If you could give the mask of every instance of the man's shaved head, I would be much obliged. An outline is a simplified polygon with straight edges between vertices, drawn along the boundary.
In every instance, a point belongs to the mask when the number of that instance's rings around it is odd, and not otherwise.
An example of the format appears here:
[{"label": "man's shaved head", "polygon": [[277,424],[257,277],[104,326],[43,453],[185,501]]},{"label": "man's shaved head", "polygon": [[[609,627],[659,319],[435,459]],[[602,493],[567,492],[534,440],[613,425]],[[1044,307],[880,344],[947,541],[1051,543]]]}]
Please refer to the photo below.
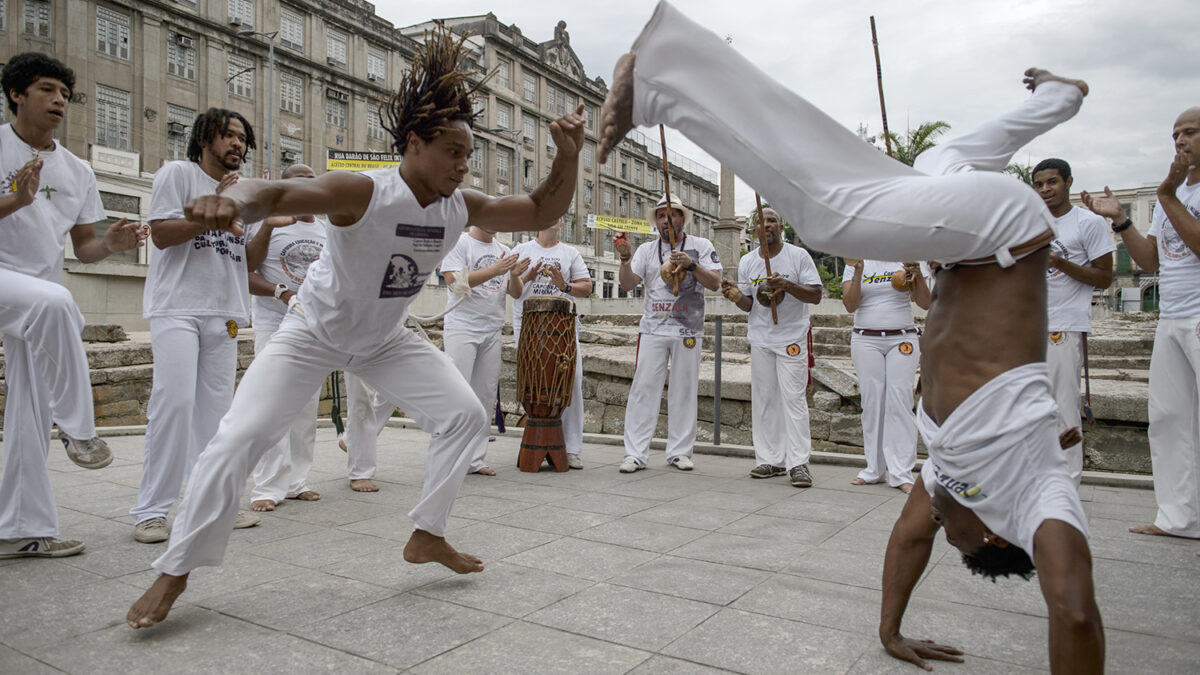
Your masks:
[{"label": "man's shaved head", "polygon": [[1196,106],[1185,110],[1179,116],[1176,121],[1176,125],[1177,125],[1184,121],[1200,121],[1200,106]]},{"label": "man's shaved head", "polygon": [[315,173],[313,169],[307,165],[300,163],[289,165],[283,172],[281,176],[284,179],[299,177],[311,178],[315,177]]}]

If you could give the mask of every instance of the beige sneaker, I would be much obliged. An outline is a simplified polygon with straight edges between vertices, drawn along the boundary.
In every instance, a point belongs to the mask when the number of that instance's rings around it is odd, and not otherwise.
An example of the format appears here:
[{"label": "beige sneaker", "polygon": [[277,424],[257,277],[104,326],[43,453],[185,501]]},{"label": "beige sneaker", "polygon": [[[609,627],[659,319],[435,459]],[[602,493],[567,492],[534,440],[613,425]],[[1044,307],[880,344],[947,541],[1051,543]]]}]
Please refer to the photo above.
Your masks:
[{"label": "beige sneaker", "polygon": [[567,456],[567,462],[570,469],[582,470],[584,467],[579,454],[570,454],[570,452]]},{"label": "beige sneaker", "polygon": [[239,511],[235,520],[234,529],[243,529],[253,527],[259,524],[262,521],[260,517],[244,511]]},{"label": "beige sneaker", "polygon": [[169,539],[170,533],[165,517],[155,517],[136,523],[134,530],[134,537],[136,541],[143,543],[157,543],[165,541]]},{"label": "beige sneaker", "polygon": [[42,538],[27,538],[11,540],[0,540],[0,559],[31,557],[42,557],[55,558],[75,555],[83,551],[85,546],[82,542],[74,540],[62,540],[50,537]]},{"label": "beige sneaker", "polygon": [[82,441],[60,433],[60,439],[63,443],[68,457],[78,466],[89,469],[98,469],[108,466],[113,460],[112,451],[103,439],[96,437]]}]

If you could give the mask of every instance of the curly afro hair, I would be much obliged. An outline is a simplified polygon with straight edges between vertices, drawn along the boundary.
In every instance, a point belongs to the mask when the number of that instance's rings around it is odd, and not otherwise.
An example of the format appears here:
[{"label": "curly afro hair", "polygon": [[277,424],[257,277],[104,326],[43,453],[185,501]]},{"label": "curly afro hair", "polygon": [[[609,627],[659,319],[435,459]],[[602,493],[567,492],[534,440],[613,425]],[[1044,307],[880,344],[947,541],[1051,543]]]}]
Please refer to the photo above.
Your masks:
[{"label": "curly afro hair", "polygon": [[73,95],[76,79],[73,71],[60,61],[40,52],[24,52],[13,57],[5,65],[0,75],[0,84],[3,88],[9,111],[16,115],[17,107],[10,95],[11,91],[24,92],[39,78],[44,77],[57,79],[67,86],[69,97]]},{"label": "curly afro hair", "polygon": [[1027,580],[1033,577],[1035,570],[1034,564],[1026,552],[1021,548],[1011,544],[1006,547],[984,546],[973,555],[963,554],[963,562],[973,575],[977,574],[995,582],[998,576],[1017,576]]}]

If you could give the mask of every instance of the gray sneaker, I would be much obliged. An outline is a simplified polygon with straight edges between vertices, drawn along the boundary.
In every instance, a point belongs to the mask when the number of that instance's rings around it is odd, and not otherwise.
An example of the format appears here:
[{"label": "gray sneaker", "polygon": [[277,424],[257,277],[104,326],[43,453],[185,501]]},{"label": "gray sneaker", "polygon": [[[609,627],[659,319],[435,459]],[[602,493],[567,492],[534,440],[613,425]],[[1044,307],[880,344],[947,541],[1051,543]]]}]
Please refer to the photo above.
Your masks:
[{"label": "gray sneaker", "polygon": [[169,539],[170,533],[165,517],[154,517],[135,524],[134,535],[135,540],[142,543],[159,543]]},{"label": "gray sneaker", "polygon": [[794,467],[790,472],[790,478],[791,484],[795,487],[811,487],[813,483],[813,479],[809,469],[808,464],[804,464]]},{"label": "gray sneaker", "polygon": [[113,455],[108,445],[103,439],[96,437],[86,440],[79,440],[60,433],[60,439],[63,443],[68,457],[78,466],[89,469],[99,469],[107,466],[113,461]]},{"label": "gray sneaker", "polygon": [[567,459],[568,465],[570,469],[582,470],[584,467],[579,454],[567,454]]},{"label": "gray sneaker", "polygon": [[783,467],[779,467],[764,463],[753,468],[750,473],[751,478],[761,479],[787,474],[787,470]]},{"label": "gray sneaker", "polygon": [[75,555],[83,551],[85,546],[82,542],[74,540],[62,540],[50,537],[42,538],[27,538],[11,540],[0,540],[0,559],[4,559],[28,557],[40,557],[55,558]]},{"label": "gray sneaker", "polygon": [[243,529],[253,527],[259,524],[262,519],[258,516],[244,511],[239,511],[235,520],[234,529]]}]

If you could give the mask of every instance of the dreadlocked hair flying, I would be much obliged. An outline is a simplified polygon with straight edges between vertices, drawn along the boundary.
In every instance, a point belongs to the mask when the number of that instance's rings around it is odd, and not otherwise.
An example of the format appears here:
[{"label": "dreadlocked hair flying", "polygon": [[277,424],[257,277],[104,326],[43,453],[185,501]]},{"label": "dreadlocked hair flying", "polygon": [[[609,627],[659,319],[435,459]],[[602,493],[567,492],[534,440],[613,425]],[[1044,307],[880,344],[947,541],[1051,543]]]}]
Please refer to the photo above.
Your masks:
[{"label": "dreadlocked hair flying", "polygon": [[256,142],[252,127],[246,118],[238,112],[213,107],[197,115],[192,128],[187,151],[187,156],[190,161],[199,163],[203,148],[215,138],[221,137],[228,129],[230,120],[235,119],[239,120],[243,127],[245,135],[245,147],[241,158],[243,162],[249,150],[256,148]]},{"label": "dreadlocked hair flying", "polygon": [[382,125],[393,137],[393,150],[401,156],[405,153],[409,131],[428,143],[447,129],[450,122],[463,120],[472,128],[476,117],[472,104],[472,97],[487,78],[472,87],[468,86],[467,74],[459,67],[467,55],[464,45],[466,36],[455,38],[446,27],[440,27],[427,34],[424,43],[414,58],[410,69],[402,76],[399,86],[380,113]]}]

